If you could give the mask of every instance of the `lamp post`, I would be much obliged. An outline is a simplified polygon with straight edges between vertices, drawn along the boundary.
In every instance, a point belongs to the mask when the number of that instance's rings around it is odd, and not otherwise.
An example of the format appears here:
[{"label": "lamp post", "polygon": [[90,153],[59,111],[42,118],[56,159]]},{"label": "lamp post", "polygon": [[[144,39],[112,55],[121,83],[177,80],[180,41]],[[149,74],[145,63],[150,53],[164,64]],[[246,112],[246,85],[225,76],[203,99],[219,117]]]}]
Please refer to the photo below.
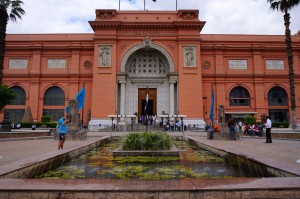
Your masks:
[{"label": "lamp post", "polygon": [[112,132],[114,128],[114,124],[113,123],[115,117],[116,119],[117,115],[108,115],[109,118],[111,118],[112,124],[111,122],[112,126],[110,132],[110,138],[112,136]]}]

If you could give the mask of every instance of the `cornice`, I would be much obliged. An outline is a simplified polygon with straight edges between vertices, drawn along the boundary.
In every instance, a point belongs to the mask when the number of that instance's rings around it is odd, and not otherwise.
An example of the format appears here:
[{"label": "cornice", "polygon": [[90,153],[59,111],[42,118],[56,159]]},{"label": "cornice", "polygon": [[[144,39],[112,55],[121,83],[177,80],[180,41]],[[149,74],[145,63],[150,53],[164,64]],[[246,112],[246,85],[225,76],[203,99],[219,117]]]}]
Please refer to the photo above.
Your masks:
[{"label": "cornice", "polygon": [[168,23],[162,22],[134,22],[108,21],[89,21],[90,24],[93,30],[110,29],[132,28],[181,28],[187,29],[185,28],[194,29],[199,29],[199,31],[201,31],[205,24],[205,22],[199,21],[181,21]]},{"label": "cornice", "polygon": [[[284,46],[270,46],[254,47],[248,46],[250,47],[240,47],[227,45],[223,46],[205,46],[201,45],[201,50],[212,51],[218,50],[225,51],[234,51],[238,50],[243,51],[286,51],[286,47]],[[293,48],[293,50],[299,50],[300,48]]]},{"label": "cornice", "polygon": [[[286,76],[285,76],[281,74],[244,74],[243,73],[242,78],[274,78],[279,80],[280,79],[285,79],[286,81]],[[202,72],[202,77],[205,78],[209,77],[210,78],[225,78],[227,80],[231,78],[241,78],[241,75],[239,74],[203,74]],[[295,78],[300,78],[300,74],[295,74]],[[255,81],[254,79],[253,81]]]},{"label": "cornice", "polygon": [[93,50],[94,48],[94,46],[89,47],[85,46],[77,46],[79,47],[71,46],[46,46],[40,47],[26,46],[6,46],[6,50],[9,51],[9,50],[14,51],[34,51],[39,50],[37,51],[48,50],[62,50],[66,51],[79,50]]}]

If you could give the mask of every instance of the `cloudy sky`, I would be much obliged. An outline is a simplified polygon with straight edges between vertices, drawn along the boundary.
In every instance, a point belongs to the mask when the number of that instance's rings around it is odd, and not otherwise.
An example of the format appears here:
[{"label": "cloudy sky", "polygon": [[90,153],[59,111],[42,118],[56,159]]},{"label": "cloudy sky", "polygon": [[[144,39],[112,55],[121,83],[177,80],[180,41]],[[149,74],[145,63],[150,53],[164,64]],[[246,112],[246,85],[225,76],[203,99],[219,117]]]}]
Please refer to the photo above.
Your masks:
[{"label": "cloudy sky", "polygon": [[[206,34],[271,34],[273,35],[284,34],[283,16],[282,12],[270,10],[267,0],[177,0],[177,9],[199,9],[199,19],[207,22],[202,32]],[[95,9],[119,9],[119,0],[27,0],[23,0],[24,3],[22,7],[27,13],[17,23],[9,22],[7,29],[7,34],[24,33],[92,33],[92,30],[87,22],[95,19]],[[176,0],[157,0],[154,3],[152,0],[120,0],[120,4],[121,10],[144,10],[144,1],[146,2],[146,9],[151,10],[176,10]],[[296,6],[291,12],[291,29],[293,35],[300,30],[300,6]]]}]

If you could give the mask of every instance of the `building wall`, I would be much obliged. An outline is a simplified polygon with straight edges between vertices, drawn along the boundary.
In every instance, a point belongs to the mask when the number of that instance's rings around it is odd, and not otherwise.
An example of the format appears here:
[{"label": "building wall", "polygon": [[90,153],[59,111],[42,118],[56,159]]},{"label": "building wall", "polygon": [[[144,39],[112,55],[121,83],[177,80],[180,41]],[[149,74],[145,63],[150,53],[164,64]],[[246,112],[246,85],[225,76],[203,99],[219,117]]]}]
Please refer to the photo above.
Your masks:
[{"label": "building wall", "polygon": [[[73,99],[85,82],[86,94],[84,113],[85,121],[87,113],[91,110],[91,117],[99,119],[107,118],[108,114],[115,114],[117,107],[117,74],[122,73],[122,62],[127,52],[133,47],[142,43],[144,38],[148,36],[154,44],[159,46],[169,54],[174,66],[174,74],[178,75],[177,89],[178,103],[176,108],[179,114],[187,115],[191,119],[205,119],[208,123],[212,87],[215,92],[215,103],[214,110],[216,119],[218,114],[217,105],[224,105],[226,113],[237,112],[253,112],[258,117],[272,108],[268,106],[268,92],[273,86],[278,86],[284,89],[289,97],[289,89],[288,66],[284,40],[284,36],[266,35],[227,35],[199,34],[205,23],[199,20],[197,11],[192,10],[187,13],[196,15],[191,18],[184,18],[189,15],[181,11],[164,12],[158,11],[149,12],[135,11],[119,11],[111,10],[108,15],[112,18],[103,18],[103,13],[108,11],[96,10],[96,20],[90,23],[95,32],[94,34],[24,34],[16,35],[8,34],[7,39],[3,75],[3,83],[9,86],[20,86],[26,91],[26,105],[8,105],[6,109],[20,108],[25,109],[30,106],[34,121],[40,121],[43,113],[43,108],[60,108],[62,107],[44,107],[43,102],[45,91],[52,86],[59,86],[65,93],[65,106],[67,106],[69,99]],[[300,35],[293,37],[294,63],[297,119],[300,124]],[[237,86],[242,86],[250,92],[250,106],[229,106],[229,92]],[[107,45],[111,47],[111,62],[109,67],[99,67],[99,49],[100,45]],[[195,67],[184,67],[184,49],[188,45],[196,49],[196,60]],[[62,69],[47,69],[47,59],[67,59],[67,66]],[[27,69],[9,69],[9,59],[28,59],[28,65]],[[284,60],[284,69],[277,70],[271,69],[266,69],[266,60]],[[230,69],[228,64],[229,60],[246,60],[247,64],[246,69]],[[290,99],[287,104],[290,108]],[[275,108],[286,108],[288,107],[272,107]],[[4,119],[2,113],[0,119]]]}]

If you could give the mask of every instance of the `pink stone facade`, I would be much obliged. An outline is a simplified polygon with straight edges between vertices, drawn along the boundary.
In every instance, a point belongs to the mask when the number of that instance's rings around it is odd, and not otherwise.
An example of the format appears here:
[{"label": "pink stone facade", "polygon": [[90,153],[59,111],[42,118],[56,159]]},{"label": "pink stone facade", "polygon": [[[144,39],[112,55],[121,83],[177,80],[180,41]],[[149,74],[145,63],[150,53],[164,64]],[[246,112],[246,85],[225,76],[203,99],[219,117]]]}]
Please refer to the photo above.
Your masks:
[{"label": "pink stone facade", "polygon": [[[3,74],[3,83],[11,87],[21,87],[25,92],[25,104],[17,105],[8,105],[6,109],[26,109],[29,105],[34,121],[40,121],[44,110],[63,109],[68,105],[68,101],[74,98],[85,82],[86,91],[85,106],[83,116],[86,125],[89,111],[91,120],[100,125],[103,121],[109,122],[108,114],[132,114],[139,111],[137,89],[144,89],[148,86],[157,90],[157,96],[153,101],[157,106],[156,115],[161,115],[163,111],[175,115],[186,115],[187,124],[202,124],[209,121],[209,117],[212,87],[215,93],[214,114],[218,119],[218,105],[224,105],[226,117],[231,116],[241,118],[245,115],[254,115],[259,119],[261,114],[271,115],[274,119],[282,121],[290,120],[291,116],[289,90],[288,66],[284,36],[278,35],[232,35],[200,34],[206,22],[199,20],[197,10],[161,11],[132,11],[96,10],[96,19],[89,22],[95,33],[90,34],[8,34],[6,38],[6,50]],[[297,120],[300,125],[300,35],[292,37],[293,43]],[[46,90],[54,86],[61,88],[65,95],[64,104],[56,105],[45,105],[44,100]],[[158,64],[165,63],[166,69],[164,76],[148,68],[155,67],[160,70],[159,66],[151,65],[153,57],[158,60]],[[136,57],[141,55],[147,56],[147,61],[142,66],[138,66]],[[236,95],[233,90],[241,87],[245,95]],[[129,68],[132,63],[136,64],[136,70],[131,76]],[[16,66],[17,60],[27,60],[23,67]],[[147,71],[142,69],[138,73],[138,67],[147,67]],[[271,95],[276,100],[270,101]],[[151,77],[146,75],[151,72]],[[0,119],[4,117],[2,112]],[[278,89],[280,94],[276,95]]]}]

